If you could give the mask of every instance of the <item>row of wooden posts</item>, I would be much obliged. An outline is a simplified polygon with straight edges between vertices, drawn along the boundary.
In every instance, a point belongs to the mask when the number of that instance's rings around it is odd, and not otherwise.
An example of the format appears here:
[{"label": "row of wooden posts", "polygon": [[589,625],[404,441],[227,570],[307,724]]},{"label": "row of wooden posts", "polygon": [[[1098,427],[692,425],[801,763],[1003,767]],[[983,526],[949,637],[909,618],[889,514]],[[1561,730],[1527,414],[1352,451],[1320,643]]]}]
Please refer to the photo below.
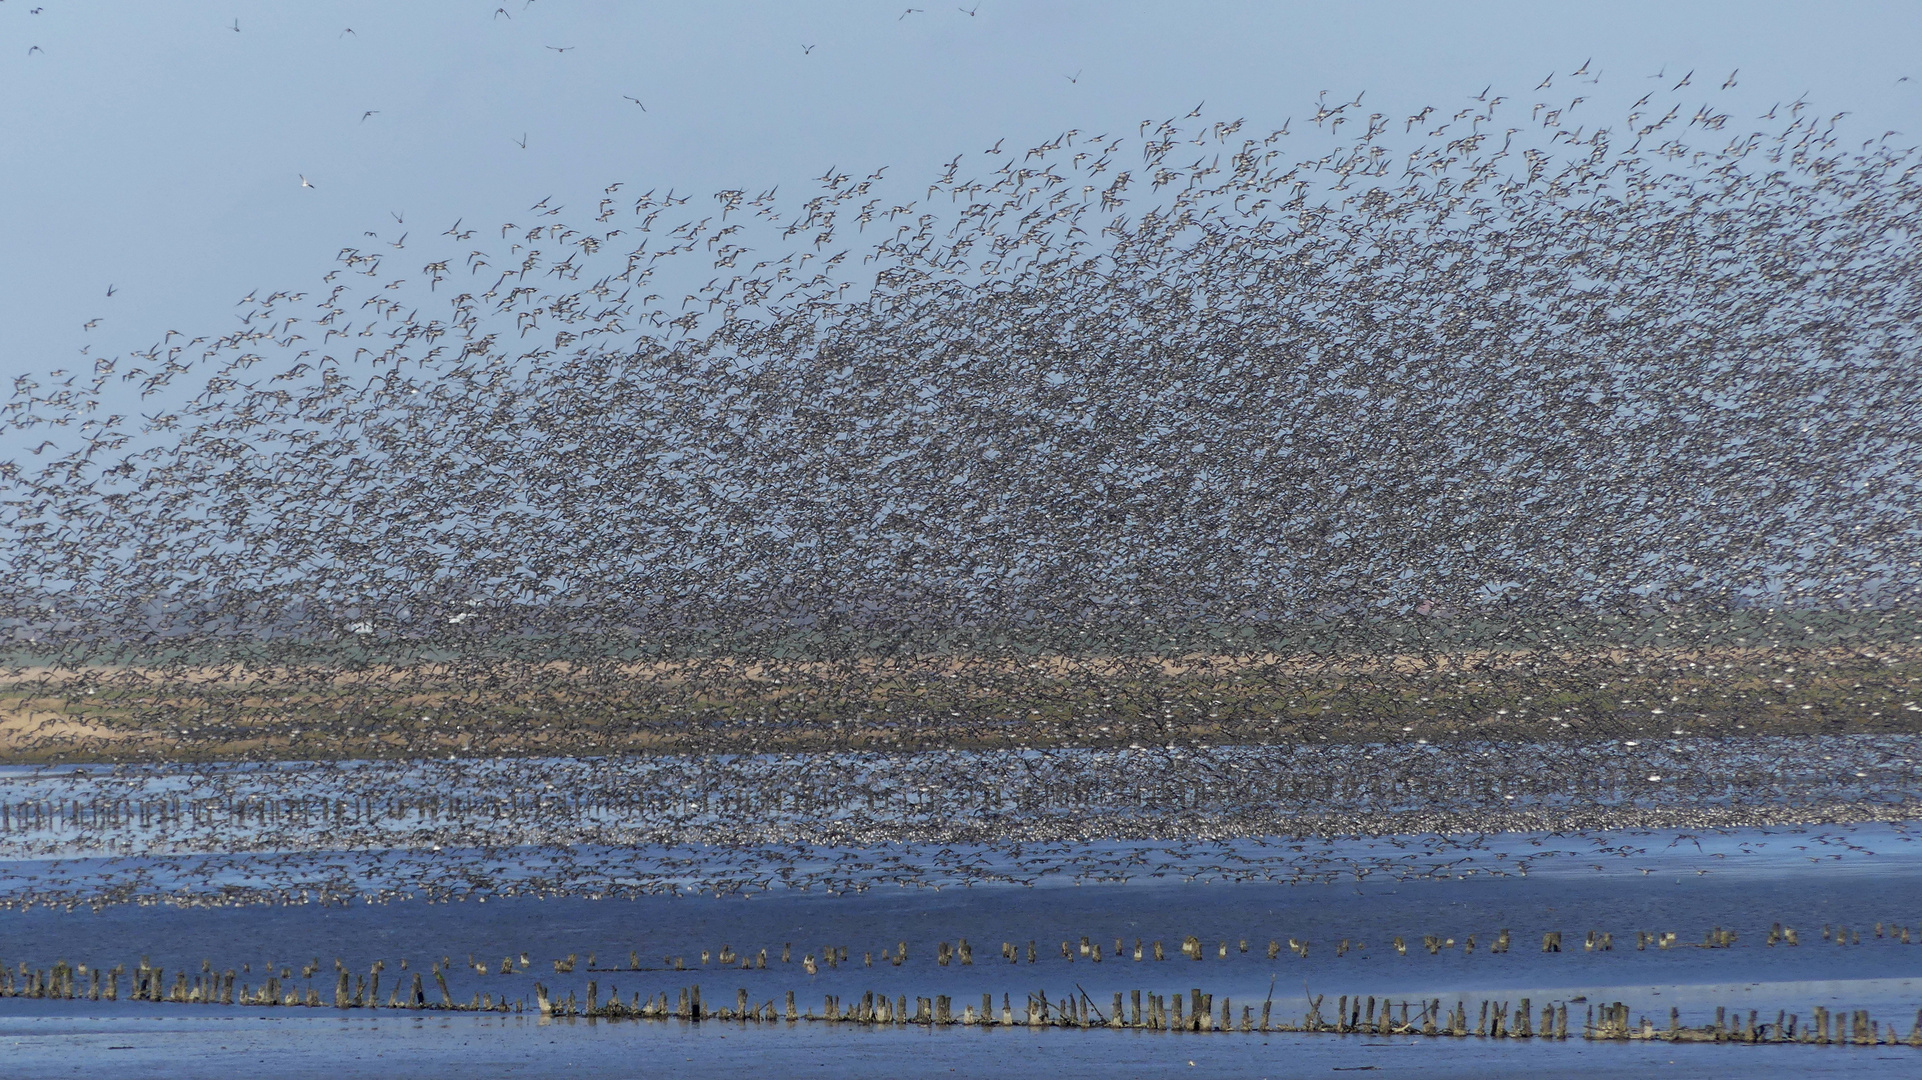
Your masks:
[{"label": "row of wooden posts", "polygon": [[[175,970],[172,985],[167,984],[163,967],[151,966],[145,957],[131,973],[123,964],[109,970],[60,962],[48,969],[32,969],[22,962],[17,973],[0,964],[0,996],[75,1000],[118,1001],[123,980],[127,980],[129,1000],[189,1004],[304,1007],[325,1007],[319,989],[296,985],[291,968],[265,972],[258,985],[240,980],[236,970],[215,971],[209,961],[196,973]],[[524,1012],[524,1003],[512,1004],[503,995],[497,1003],[492,994],[476,994],[469,1005],[456,1002],[447,985],[442,964],[435,963],[431,970],[440,1001],[429,1002],[421,973],[413,971],[411,986],[403,989],[398,979],[390,984],[386,1008]],[[366,975],[354,976],[336,961],[336,980],[331,1005],[336,1008],[382,1008],[380,993],[385,961],[377,962]],[[311,980],[318,964],[301,968],[301,977]]]},{"label": "row of wooden posts", "polygon": [[[544,986],[536,984],[537,1007],[543,1018],[716,1020],[746,1022],[831,1022],[873,1025],[1108,1028],[1176,1032],[1313,1033],[1565,1040],[1570,1036],[1567,1002],[1542,1005],[1538,1022],[1529,998],[1510,1002],[1482,1000],[1472,1025],[1468,1005],[1460,1000],[1444,1014],[1442,999],[1410,1000],[1345,994],[1337,1000],[1332,1017],[1323,1013],[1326,995],[1314,995],[1300,1021],[1274,1020],[1272,998],[1240,1009],[1224,994],[1217,1013],[1214,996],[1197,988],[1164,996],[1139,990],[1113,993],[1109,1009],[1103,1012],[1085,990],[1054,1000],[1045,990],[1029,992],[1019,1015],[1005,993],[997,1016],[992,994],[982,994],[979,1010],[970,1002],[957,1013],[951,996],[916,997],[911,1010],[907,996],[870,992],[844,1006],[837,995],[825,995],[821,1013],[799,1012],[791,990],[778,1013],[773,998],[754,1005],[746,988],[737,990],[734,1008],[707,1009],[698,985],[681,989],[674,1005],[667,994],[624,1002],[614,988],[603,1004],[596,983],[590,982],[585,1000],[554,1000]],[[1645,1018],[1631,1024],[1629,1007],[1618,1002],[1587,1009],[1579,1035],[1586,1040],[1899,1045],[1922,1047],[1922,1009],[1905,1038],[1892,1023],[1885,1027],[1865,1010],[1841,1012],[1818,1006],[1805,1026],[1798,1015],[1779,1012],[1774,1024],[1760,1023],[1753,1009],[1744,1020],[1718,1007],[1714,1023],[1686,1028],[1673,1008],[1667,1028],[1657,1028]]]},{"label": "row of wooden posts", "polygon": [[[543,984],[535,983],[535,1008],[542,1019],[818,1022],[881,1025],[1108,1028],[1177,1032],[1280,1032],[1566,1040],[1570,1036],[1567,1002],[1544,1004],[1537,1015],[1530,1001],[1481,1001],[1473,1022],[1463,1000],[1444,1012],[1442,1000],[1342,995],[1326,1016],[1326,995],[1314,995],[1300,1021],[1274,1019],[1272,998],[1240,1006],[1196,988],[1164,996],[1139,990],[1115,994],[1103,1011],[1084,989],[1056,999],[1044,990],[1028,992],[1019,1014],[1006,993],[997,1011],[991,993],[957,1011],[949,994],[913,998],[868,992],[844,1005],[838,995],[824,995],[821,1012],[801,1011],[791,990],[778,1010],[773,998],[754,1005],[746,988],[738,989],[733,1007],[709,1008],[698,984],[643,999],[638,992],[626,1001],[612,985],[603,1000],[597,980],[588,982],[584,1000],[571,991],[558,1001]],[[164,970],[143,960],[130,974],[123,965],[106,971],[61,962],[48,969],[0,970],[0,996],[117,1001],[122,980],[132,974],[127,996],[134,1001],[279,1007],[380,1009],[383,961],[356,977],[337,964],[333,1001],[324,1003],[318,990],[294,985],[290,968],[267,972],[258,987],[238,980],[233,968],[217,973],[208,963],[196,974],[176,971],[170,987]],[[1862,1010],[1832,1011],[1818,1005],[1805,1025],[1797,1014],[1778,1013],[1773,1024],[1718,1008],[1714,1024],[1686,1027],[1672,1008],[1665,1028],[1643,1017],[1632,1021],[1626,1004],[1589,1005],[1580,1029],[1582,1039],[1602,1040],[1922,1046],[1922,1010],[1906,1036]],[[439,1001],[430,1001],[418,970],[404,990],[396,978],[384,1006],[389,1009],[526,1013],[526,1001],[478,993],[465,1005],[454,1000],[438,962],[432,968]]]}]

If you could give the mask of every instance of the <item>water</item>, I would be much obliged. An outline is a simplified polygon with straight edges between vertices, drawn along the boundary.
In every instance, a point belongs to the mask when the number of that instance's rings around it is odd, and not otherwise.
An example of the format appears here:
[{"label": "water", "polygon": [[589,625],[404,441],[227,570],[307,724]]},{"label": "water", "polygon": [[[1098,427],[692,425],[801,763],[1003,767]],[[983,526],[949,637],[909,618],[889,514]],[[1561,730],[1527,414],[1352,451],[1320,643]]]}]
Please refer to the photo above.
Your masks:
[{"label": "water", "polygon": [[[525,1011],[488,1014],[161,1004],[123,1001],[0,998],[0,1044],[23,1071],[104,1065],[190,1076],[269,1068],[276,1076],[391,1074],[402,1062],[495,1075],[619,1074],[642,1062],[714,1072],[768,1067],[827,1076],[897,1074],[903,1060],[927,1074],[1010,1075],[1182,1071],[1199,1076],[1307,1075],[1342,1068],[1421,1076],[1698,1074],[1883,1075],[1922,1067],[1922,1050],[1585,1043],[1578,1035],[1590,1008],[1618,1000],[1659,1027],[1712,1023],[1718,1008],[1739,1019],[1861,1008],[1906,1035],[1922,1001],[1922,821],[1863,819],[1901,810],[1901,799],[1824,804],[1812,818],[1854,807],[1858,819],[1719,828],[1693,824],[1572,830],[1253,833],[1229,807],[1183,817],[1168,835],[1096,840],[1061,836],[1049,809],[1009,816],[1005,838],[943,834],[934,815],[879,810],[864,824],[700,844],[732,828],[725,814],[663,819],[634,808],[564,814],[484,797],[523,763],[489,763],[456,779],[434,763],[374,766],[13,771],[0,784],[17,806],[56,789],[68,805],[141,800],[184,807],[171,817],[59,818],[7,834],[0,849],[0,960],[16,977],[63,961],[96,970],[160,966],[164,983],[232,969],[241,988],[287,973],[282,985],[332,1002],[337,962],[358,981],[380,964],[382,997],[423,974],[429,1002],[440,1001],[436,965],[454,1002],[497,1001]],[[543,1020],[534,1008],[537,983],[557,1000],[585,1001],[591,986],[599,1000],[669,997],[698,984],[709,1008],[786,1002],[818,1017],[829,999],[952,997],[956,1012],[986,996],[1023,1016],[1028,996],[1084,999],[1105,1014],[1114,995],[1190,993],[1298,1023],[1319,995],[1326,1016],[1344,994],[1478,1011],[1481,1002],[1567,1007],[1576,1038],[1556,1043],[1257,1033],[882,1028],[806,1023]],[[417,798],[412,816],[371,814],[335,830],[296,814],[219,817],[211,791],[245,798],[302,790],[317,799]],[[1852,774],[1870,758],[1889,764],[1902,748],[1844,740],[1826,760]],[[938,947],[966,939],[973,963],[938,963]],[[913,766],[868,761],[860,783]],[[520,843],[480,846],[493,821]],[[594,772],[597,762],[547,762],[541,768]],[[1769,943],[1775,926],[1793,928],[1800,944]],[[1561,933],[1561,952],[1542,951],[1548,933]]]},{"label": "water", "polygon": [[216,1080],[249,1073],[287,1079],[386,1077],[414,1072],[493,1077],[633,1076],[672,1071],[685,1075],[757,1075],[864,1078],[880,1076],[1089,1077],[1168,1075],[1246,1080],[1323,1075],[1342,1068],[1385,1077],[1471,1078],[1544,1075],[1593,1078],[1772,1076],[1881,1078],[1914,1074],[1918,1053],[1910,1048],[1561,1043],[1272,1035],[1260,1036],[1039,1029],[858,1029],[835,1025],[543,1022],[526,1017],[309,1015],[295,1009],[267,1014],[167,1014],[95,1009],[80,1015],[51,1014],[0,1000],[0,1053],[20,1074],[49,1075],[104,1066],[133,1074]]}]

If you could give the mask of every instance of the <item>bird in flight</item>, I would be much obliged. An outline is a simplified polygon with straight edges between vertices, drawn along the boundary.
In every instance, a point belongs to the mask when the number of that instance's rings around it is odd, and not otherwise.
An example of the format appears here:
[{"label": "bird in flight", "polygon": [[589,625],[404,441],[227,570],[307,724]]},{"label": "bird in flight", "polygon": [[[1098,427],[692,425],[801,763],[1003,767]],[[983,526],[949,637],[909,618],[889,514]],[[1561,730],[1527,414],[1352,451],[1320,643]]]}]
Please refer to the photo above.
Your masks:
[{"label": "bird in flight", "polygon": [[1733,71],[1721,87],[1724,90],[1730,89],[1736,85],[1736,77],[1739,72],[1739,68]]},{"label": "bird in flight", "polygon": [[39,45],[32,45],[28,51],[28,55],[31,55],[36,52],[44,53],[44,51]]},{"label": "bird in flight", "polygon": [[637,98],[623,94],[624,99],[632,102],[641,108],[643,112],[647,111],[645,105]]},{"label": "bird in flight", "polygon": [[811,45],[802,45],[804,55],[811,54],[811,51],[817,46]]},{"label": "bird in flight", "polygon": [[924,13],[925,9],[908,8],[898,17],[897,21],[904,20],[908,15],[916,13]]},{"label": "bird in flight", "polygon": [[544,47],[558,53],[563,53],[569,51],[577,47],[558,47],[549,45]]},{"label": "bird in flight", "polygon": [[525,149],[527,145],[527,137],[525,132],[518,140],[515,140],[522,149]]},{"label": "bird in flight", "polygon": [[366,110],[363,114],[359,121],[363,123],[368,118],[379,113],[379,110]]},{"label": "bird in flight", "polygon": [[1063,75],[1072,84],[1078,84],[1078,78],[1082,71],[1078,68],[1077,72],[1072,75]]},{"label": "bird in flight", "polygon": [[971,17],[975,16],[978,9],[978,5],[974,8],[961,8],[957,7],[957,10]]},{"label": "bird in flight", "polygon": [[106,291],[106,296],[110,297],[114,296],[117,290],[115,285],[110,284]]},{"label": "bird in flight", "polygon": [[239,21],[236,17],[230,28],[233,32],[239,33],[240,29]]},{"label": "bird in flight", "polygon": [[300,177],[300,186],[304,188],[314,188],[315,186],[302,174]]},{"label": "bird in flight", "polygon": [[358,36],[352,28],[345,28],[339,36],[340,37],[351,35]]}]

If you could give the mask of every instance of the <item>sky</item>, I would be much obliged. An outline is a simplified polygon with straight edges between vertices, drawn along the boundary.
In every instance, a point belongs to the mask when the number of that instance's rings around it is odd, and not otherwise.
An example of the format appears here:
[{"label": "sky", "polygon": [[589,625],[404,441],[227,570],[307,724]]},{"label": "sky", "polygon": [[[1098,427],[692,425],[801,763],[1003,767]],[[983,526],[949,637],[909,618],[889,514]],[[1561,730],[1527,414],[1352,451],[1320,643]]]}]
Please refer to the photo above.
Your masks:
[{"label": "sky", "polygon": [[832,166],[932,178],[956,153],[977,153],[1001,138],[1029,146],[1065,129],[1122,131],[1197,108],[1267,129],[1312,112],[1319,93],[1344,101],[1363,91],[1384,112],[1457,104],[1489,85],[1519,101],[1547,78],[1565,101],[1578,67],[1601,79],[1585,94],[1622,103],[1691,72],[1708,94],[1763,109],[1803,96],[1822,113],[1849,111],[1857,132],[1922,137],[1922,5],[1715,3],[1508,4],[1024,3],[990,0],[826,4],[717,2],[671,5],[554,0],[326,3],[0,1],[0,372],[64,369],[152,344],[171,328],[192,336],[232,330],[236,301],[254,291],[314,289],[339,250],[514,219],[539,200],[584,204],[615,180],[634,190],[802,189]]}]

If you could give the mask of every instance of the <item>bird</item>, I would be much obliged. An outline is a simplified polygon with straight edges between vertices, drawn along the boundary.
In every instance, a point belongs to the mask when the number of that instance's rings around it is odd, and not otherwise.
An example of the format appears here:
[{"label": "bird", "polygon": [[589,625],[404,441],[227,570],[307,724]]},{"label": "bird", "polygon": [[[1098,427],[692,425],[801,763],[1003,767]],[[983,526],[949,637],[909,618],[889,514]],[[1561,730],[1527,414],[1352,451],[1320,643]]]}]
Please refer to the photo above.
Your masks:
[{"label": "bird", "polygon": [[899,17],[898,15],[897,21],[904,20],[908,15],[916,13],[922,13],[926,9],[906,8]]},{"label": "bird", "polygon": [[366,119],[379,114],[380,110],[365,110],[362,115],[359,122],[364,123]]},{"label": "bird", "polygon": [[808,44],[801,45],[804,56],[810,54],[816,46]]},{"label": "bird", "polygon": [[239,33],[240,29],[239,21],[236,17],[229,28],[234,32]]},{"label": "bird", "polygon": [[647,111],[645,105],[638,99],[627,95],[623,95],[624,100],[629,101],[640,107],[643,112]]},{"label": "bird", "polygon": [[513,139],[520,148],[525,149],[527,145],[527,137],[525,132],[524,134],[516,140]]},{"label": "bird", "polygon": [[302,173],[299,177],[299,183],[302,188],[313,188],[315,187]]},{"label": "bird", "polygon": [[557,53],[563,53],[569,51],[577,47],[570,46],[568,47],[559,47],[548,45],[544,48],[546,48]]}]

